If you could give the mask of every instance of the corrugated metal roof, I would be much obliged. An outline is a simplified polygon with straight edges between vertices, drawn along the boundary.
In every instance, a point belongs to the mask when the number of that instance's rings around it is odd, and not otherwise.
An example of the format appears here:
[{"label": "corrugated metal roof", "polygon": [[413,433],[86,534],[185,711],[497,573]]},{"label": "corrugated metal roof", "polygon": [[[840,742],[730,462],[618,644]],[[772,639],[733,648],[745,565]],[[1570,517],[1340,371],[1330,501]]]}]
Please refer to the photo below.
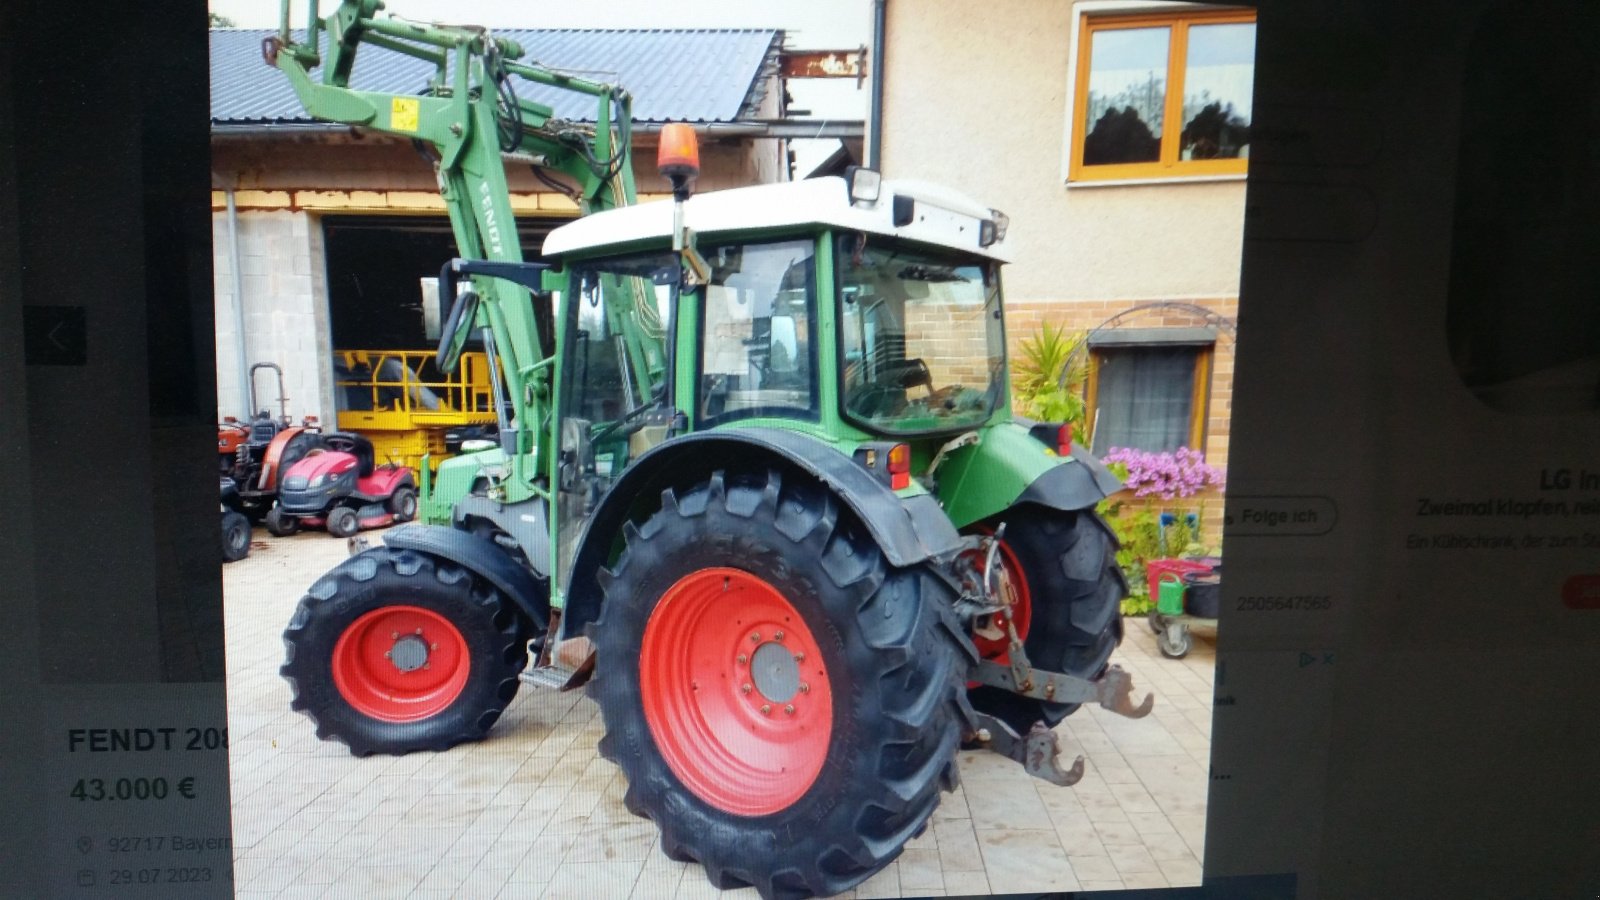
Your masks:
[{"label": "corrugated metal roof", "polygon": [[[695,123],[731,122],[755,116],[768,78],[777,71],[781,30],[717,30],[502,30],[494,33],[516,41],[527,51],[522,60],[569,71],[583,78],[622,85],[633,95],[636,122],[685,121]],[[211,117],[213,124],[310,123],[284,75],[263,62],[260,46],[271,30],[223,29],[210,32]],[[374,46],[363,46],[357,59],[351,86],[361,89],[388,92],[419,93],[433,72],[429,63]],[[553,107],[558,117],[573,121],[594,121],[595,105],[590,97],[516,80],[518,95]]]}]

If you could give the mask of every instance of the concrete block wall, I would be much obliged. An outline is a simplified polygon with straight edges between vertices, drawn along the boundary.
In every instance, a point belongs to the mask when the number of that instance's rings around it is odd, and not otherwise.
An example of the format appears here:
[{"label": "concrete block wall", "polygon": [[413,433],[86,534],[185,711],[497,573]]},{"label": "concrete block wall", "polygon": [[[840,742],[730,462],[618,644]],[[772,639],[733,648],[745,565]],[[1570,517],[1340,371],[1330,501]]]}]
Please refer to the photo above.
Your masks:
[{"label": "concrete block wall", "polygon": [[[289,415],[297,420],[308,414],[327,420],[332,415],[331,356],[321,230],[308,212],[284,210],[241,210],[238,215],[238,265],[243,303],[244,363],[274,362],[283,368]],[[220,415],[239,415],[244,411],[237,340],[241,324],[236,317],[234,263],[228,213],[222,210],[213,214],[213,241],[217,343],[218,403]],[[270,372],[262,371],[256,378],[256,406],[277,414],[277,384]]]}]

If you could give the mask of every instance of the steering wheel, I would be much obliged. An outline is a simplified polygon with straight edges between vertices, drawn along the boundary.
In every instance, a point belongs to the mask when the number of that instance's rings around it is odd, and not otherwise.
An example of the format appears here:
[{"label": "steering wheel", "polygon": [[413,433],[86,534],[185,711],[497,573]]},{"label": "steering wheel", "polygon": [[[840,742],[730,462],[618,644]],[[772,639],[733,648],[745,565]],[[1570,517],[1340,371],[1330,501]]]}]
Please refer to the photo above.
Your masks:
[{"label": "steering wheel", "polygon": [[904,394],[904,388],[891,384],[876,383],[865,387],[854,396],[850,404],[851,409],[859,415],[873,418],[897,415],[906,409],[908,404]]},{"label": "steering wheel", "polygon": [[359,445],[357,439],[349,434],[334,432],[322,436],[322,441],[326,448],[331,451],[357,455],[357,449]]}]

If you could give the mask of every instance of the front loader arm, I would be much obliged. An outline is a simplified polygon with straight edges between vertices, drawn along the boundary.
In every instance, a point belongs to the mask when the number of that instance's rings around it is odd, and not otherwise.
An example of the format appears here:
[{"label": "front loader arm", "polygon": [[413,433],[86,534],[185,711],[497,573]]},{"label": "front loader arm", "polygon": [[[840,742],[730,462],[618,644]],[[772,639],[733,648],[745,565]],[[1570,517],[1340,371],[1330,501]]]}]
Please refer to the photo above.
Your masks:
[{"label": "front loader arm", "polygon": [[[344,0],[330,16],[319,20],[317,0],[311,0],[305,43],[296,43],[289,28],[289,0],[283,0],[280,31],[263,46],[266,60],[285,74],[305,109],[313,118],[363,127],[413,140],[433,157],[439,186],[461,258],[518,263],[524,259],[510,200],[505,161],[524,162],[566,177],[582,214],[632,204],[636,200],[631,162],[631,97],[622,89],[518,61],[523,48],[484,29],[430,25],[376,17],[382,0]],[[542,345],[531,294],[525,287],[500,279],[474,277],[474,288],[481,300],[474,328],[492,328],[514,416],[521,424],[506,500],[514,501],[539,492],[533,483],[554,452],[537,452],[555,438],[550,418],[555,348]],[[435,70],[424,93],[416,95],[359,90],[348,85],[361,45],[375,45],[431,63]],[[511,76],[592,96],[598,106],[593,130],[556,120],[552,108],[515,96]],[[319,47],[326,32],[326,60]],[[310,71],[321,65],[321,81]]]}]

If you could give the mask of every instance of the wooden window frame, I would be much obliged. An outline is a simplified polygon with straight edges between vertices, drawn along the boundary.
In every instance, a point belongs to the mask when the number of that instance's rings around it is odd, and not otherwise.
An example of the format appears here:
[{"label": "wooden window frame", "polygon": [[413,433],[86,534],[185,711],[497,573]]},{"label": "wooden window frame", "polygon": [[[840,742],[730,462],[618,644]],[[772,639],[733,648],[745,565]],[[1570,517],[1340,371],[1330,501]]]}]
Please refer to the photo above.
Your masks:
[{"label": "wooden window frame", "polygon": [[[1191,407],[1187,446],[1204,454],[1209,416],[1210,385],[1214,364],[1215,348],[1213,344],[1193,344],[1197,349],[1191,392]],[[1175,343],[1157,342],[1112,343],[1089,347],[1089,362],[1085,388],[1085,413],[1091,424],[1090,446],[1094,440],[1093,430],[1097,430],[1099,374],[1103,350],[1154,349],[1175,346]]]},{"label": "wooden window frame", "polygon": [[[1246,176],[1249,158],[1201,160],[1179,160],[1182,126],[1183,79],[1186,70],[1189,27],[1197,24],[1254,24],[1258,18],[1252,9],[1215,10],[1194,10],[1154,13],[1146,12],[1120,15],[1083,13],[1080,20],[1076,50],[1074,95],[1071,107],[1070,148],[1068,180],[1074,182],[1118,180],[1167,180],[1200,177]],[[1094,33],[1140,27],[1170,27],[1163,134],[1160,139],[1160,158],[1157,162],[1111,164],[1086,166],[1081,159],[1091,124],[1084,120],[1089,84],[1091,51]]]}]

